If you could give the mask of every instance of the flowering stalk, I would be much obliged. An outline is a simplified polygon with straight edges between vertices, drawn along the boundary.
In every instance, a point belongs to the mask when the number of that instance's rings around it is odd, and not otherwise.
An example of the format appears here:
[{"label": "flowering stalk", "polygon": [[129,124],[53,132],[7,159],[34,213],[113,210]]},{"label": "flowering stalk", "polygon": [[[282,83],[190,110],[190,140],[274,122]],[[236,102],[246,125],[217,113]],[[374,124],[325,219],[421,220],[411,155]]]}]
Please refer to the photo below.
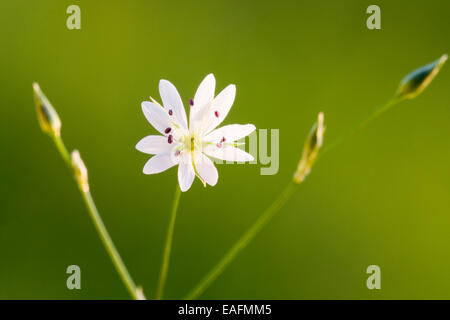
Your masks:
[{"label": "flowering stalk", "polygon": [[98,233],[119,275],[133,299],[141,299],[143,296],[142,292],[137,288],[110,237],[96,207],[95,203],[90,192],[87,169],[77,150],[73,151],[71,155],[65,146],[60,134],[61,122],[56,112],[39,87],[38,83],[34,83],[33,87],[39,123],[43,131],[51,136],[61,156],[65,162],[73,172],[76,181],[91,218]]},{"label": "flowering stalk", "polygon": [[[260,216],[255,222],[233,246],[208,274],[187,295],[185,299],[191,300],[199,297],[236,257],[239,252],[245,248],[254,237],[284,205],[294,193],[299,185],[303,182],[305,178],[309,173],[313,164],[319,159],[318,153],[323,141],[323,134],[325,130],[323,123],[323,115],[319,114],[318,121],[313,127],[306,141],[298,167],[293,179],[276,199]],[[422,92],[430,83],[438,73],[447,59],[447,55],[443,55],[437,60],[427,65],[415,70],[403,78],[394,97],[385,104],[375,109],[367,118],[360,122],[345,134],[343,135],[321,152],[322,156],[350,136],[377,118],[393,106],[404,100],[414,98]]]},{"label": "flowering stalk", "polygon": [[163,298],[163,293],[168,272],[170,261],[170,257],[172,245],[174,229],[177,211],[181,194],[181,190],[177,185],[174,198],[171,215],[166,240],[160,274],[157,290],[156,297],[159,300]]},{"label": "flowering stalk", "polygon": [[193,99],[189,99],[189,121],[181,98],[175,86],[167,80],[160,80],[159,87],[162,105],[150,96],[151,101],[145,101],[141,104],[144,115],[150,123],[161,135],[154,135],[146,136],[137,143],[136,149],[144,153],[154,155],[148,160],[143,169],[143,174],[156,174],[164,171],[174,166],[178,166],[178,176],[179,186],[176,190],[163,255],[161,269],[157,287],[156,299],[162,299],[168,272],[177,210],[181,192],[186,192],[192,185],[194,180],[197,176],[204,186],[208,185],[213,186],[218,182],[218,171],[210,157],[224,160],[240,162],[252,161],[254,157],[237,147],[237,141],[252,133],[256,128],[251,124],[242,125],[238,124],[227,125],[217,128],[224,120],[233,104],[236,93],[236,85],[230,84],[216,96],[215,91],[216,81],[213,74],[208,74],[200,84]]}]

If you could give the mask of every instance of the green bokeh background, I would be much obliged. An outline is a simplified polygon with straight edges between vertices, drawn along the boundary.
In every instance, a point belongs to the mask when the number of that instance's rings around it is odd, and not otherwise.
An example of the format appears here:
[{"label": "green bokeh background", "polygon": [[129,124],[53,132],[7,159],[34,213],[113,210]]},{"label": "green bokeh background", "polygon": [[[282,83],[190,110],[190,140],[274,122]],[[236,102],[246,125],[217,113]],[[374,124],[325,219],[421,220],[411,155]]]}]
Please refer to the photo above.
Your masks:
[{"label": "green bokeh background", "polygon": [[[88,167],[92,192],[108,230],[133,276],[150,298],[154,295],[173,193],[177,182],[175,169],[148,177],[141,170],[148,157],[133,148],[139,139],[155,132],[141,113],[140,103],[151,95],[159,100],[158,82],[162,77],[175,83],[185,102],[193,95],[204,75],[213,72],[217,80],[217,92],[231,82],[237,85],[237,99],[225,123],[254,123],[257,128],[280,129],[280,165],[278,175],[260,176],[261,165],[220,165],[218,185],[205,189],[197,179],[190,191],[182,195],[165,297],[175,299],[187,293],[275,198],[294,173],[306,135],[320,110],[324,112],[327,126],[326,144],[392,96],[402,76],[450,51],[450,2],[446,0],[419,0],[375,1],[381,8],[382,30],[366,29],[366,8],[374,2],[357,0],[337,1],[74,1],[2,1],[0,28],[1,105],[0,148],[0,299],[125,299],[129,298],[96,233],[71,176],[49,138],[41,133],[35,115],[30,83],[37,80],[58,111],[63,123],[62,135],[70,149],[78,148]],[[446,66],[427,90],[416,99],[397,106],[322,159],[294,197],[201,297],[207,299],[371,299],[418,298],[450,299],[450,107],[450,66]],[[66,266],[73,264],[81,266],[82,290],[69,291],[66,287]],[[366,267],[373,264],[381,266],[382,290],[369,291],[366,286]],[[71,3],[81,6],[82,30],[66,29],[66,9]]]}]

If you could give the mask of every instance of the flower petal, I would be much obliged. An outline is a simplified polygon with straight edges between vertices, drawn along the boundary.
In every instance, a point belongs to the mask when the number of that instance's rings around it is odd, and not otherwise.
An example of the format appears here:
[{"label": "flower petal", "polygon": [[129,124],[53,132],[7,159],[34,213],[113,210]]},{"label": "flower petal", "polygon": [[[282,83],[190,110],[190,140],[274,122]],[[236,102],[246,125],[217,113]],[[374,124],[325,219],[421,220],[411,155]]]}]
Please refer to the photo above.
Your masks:
[{"label": "flower petal", "polygon": [[167,137],[156,135],[152,135],[145,137],[138,142],[136,146],[136,149],[141,152],[149,154],[156,154],[160,153],[169,152],[173,147],[173,145],[169,144],[168,141]]},{"label": "flower petal", "polygon": [[195,173],[192,162],[190,153],[185,153],[181,155],[181,158],[179,162],[178,173],[178,179],[181,191],[184,192],[188,190],[191,186],[195,177]]},{"label": "flower petal", "polygon": [[177,164],[177,159],[173,156],[171,152],[166,152],[164,153],[160,153],[154,156],[149,160],[147,162],[145,165],[143,170],[144,174],[154,174],[162,172],[168,169]]},{"label": "flower petal", "polygon": [[204,123],[204,134],[207,134],[213,130],[224,120],[231,108],[233,104],[235,98],[236,92],[236,85],[231,84],[221,91],[217,96],[212,102],[209,110],[207,116],[206,114],[207,119]]},{"label": "flower petal", "polygon": [[203,151],[205,154],[215,158],[224,160],[229,161],[242,162],[253,161],[254,157],[250,154],[238,148],[225,144],[220,147],[213,144],[203,147]]},{"label": "flower petal", "polygon": [[202,81],[199,86],[194,97],[194,106],[201,106],[210,102],[214,99],[215,85],[216,81],[214,75],[211,73],[206,76]]},{"label": "flower petal", "polygon": [[247,136],[251,133],[257,128],[252,124],[241,125],[239,124],[233,124],[231,125],[227,125],[213,131],[203,138],[204,141],[219,143],[224,137],[226,142],[231,142],[236,141]]},{"label": "flower petal", "polygon": [[196,128],[200,123],[203,119],[204,112],[207,110],[214,98],[215,86],[216,82],[213,74],[208,74],[203,80],[200,84],[197,90],[193,100],[194,105],[190,107],[190,124],[191,128]]},{"label": "flower petal", "polygon": [[160,106],[148,101],[144,101],[141,105],[144,114],[146,118],[153,127],[161,133],[164,134],[166,128],[170,127],[170,120],[168,115],[166,111]]},{"label": "flower petal", "polygon": [[218,180],[218,172],[215,166],[211,160],[201,152],[196,152],[195,155],[195,168],[202,179],[208,184],[212,186],[216,185],[216,184]]},{"label": "flower petal", "polygon": [[159,89],[162,101],[165,109],[168,113],[171,109],[173,112],[173,119],[185,129],[187,130],[187,119],[185,110],[180,96],[175,86],[170,82],[166,80],[160,80]]}]

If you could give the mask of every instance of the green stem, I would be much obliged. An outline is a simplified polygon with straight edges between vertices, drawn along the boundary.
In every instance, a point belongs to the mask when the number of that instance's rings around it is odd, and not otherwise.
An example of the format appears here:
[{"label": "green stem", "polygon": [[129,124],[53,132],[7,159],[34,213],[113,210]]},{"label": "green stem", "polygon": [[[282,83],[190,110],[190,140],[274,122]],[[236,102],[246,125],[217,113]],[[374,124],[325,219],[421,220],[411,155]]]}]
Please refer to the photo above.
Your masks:
[{"label": "green stem", "polygon": [[292,195],[298,186],[298,185],[291,181],[284,190],[278,197],[259,217],[256,221],[233,246],[219,262],[200,282],[184,299],[190,300],[195,299],[203,293],[206,289],[223,271],[234,259],[240,251],[242,251],[248,244],[268,222],[273,217]]},{"label": "green stem", "polygon": [[71,166],[71,157],[61,137],[59,136],[52,136],[54,142],[59,152],[63,159],[70,168]]},{"label": "green stem", "polygon": [[161,300],[163,297],[163,293],[168,272],[170,261],[170,257],[173,239],[174,228],[175,224],[177,211],[181,194],[181,189],[177,186],[175,192],[171,214],[166,240],[161,268],[160,275],[157,288],[156,299]]},{"label": "green stem", "polygon": [[[276,199],[259,217],[256,221],[225,255],[201,281],[193,290],[189,292],[185,299],[190,300],[195,299],[201,295],[209,286],[223,271],[235,258],[240,251],[245,248],[254,237],[283,206],[287,201],[292,196],[298,185],[293,182],[292,181]],[[334,141],[325,148],[321,150],[316,160],[316,161],[326,153],[341,143],[347,138],[366,126],[369,123],[381,115],[391,107],[402,101],[402,99],[395,97],[385,104],[378,107],[364,119]]]},{"label": "green stem", "polygon": [[352,127],[337,138],[334,141],[322,148],[316,159],[316,161],[327,153],[332,149],[343,142],[346,139],[365,127],[369,123],[377,118],[381,115],[391,107],[397,104],[401,101],[403,101],[399,98],[395,97],[386,103],[378,107],[365,118]]},{"label": "green stem", "polygon": [[[111,259],[119,275],[133,299],[138,299],[136,286],[129,273],[115,246],[114,245],[112,240],[108,233],[96,207],[95,203],[90,192],[84,192],[80,186],[80,191],[87,208],[90,216],[107,252]],[[72,167],[71,161],[71,157],[60,136],[55,136],[53,139],[59,152],[66,163],[70,167]]]},{"label": "green stem", "polygon": [[94,223],[96,229],[117,271],[119,275],[133,299],[138,300],[137,289],[135,284],[129,273],[114,244],[106,229],[97,209],[93,199],[90,192],[84,192],[80,189],[82,195],[89,212],[90,216]]}]

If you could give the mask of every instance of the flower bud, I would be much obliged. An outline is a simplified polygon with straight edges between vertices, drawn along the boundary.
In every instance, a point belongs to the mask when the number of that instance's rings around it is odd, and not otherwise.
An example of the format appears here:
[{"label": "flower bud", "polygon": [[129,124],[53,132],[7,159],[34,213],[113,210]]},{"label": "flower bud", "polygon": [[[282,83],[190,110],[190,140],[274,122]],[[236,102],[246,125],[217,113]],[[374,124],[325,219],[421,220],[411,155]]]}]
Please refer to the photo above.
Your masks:
[{"label": "flower bud", "polygon": [[410,99],[414,98],[422,92],[430,83],[438,73],[447,59],[449,57],[445,54],[437,60],[415,70],[402,79],[400,85],[396,94],[396,97],[400,99]]},{"label": "flower bud", "polygon": [[72,166],[74,170],[74,175],[80,188],[83,192],[89,192],[88,175],[87,169],[82,159],[78,150],[74,150],[71,155],[71,160]]},{"label": "flower bud", "polygon": [[58,137],[60,136],[61,124],[60,118],[55,110],[42,91],[37,83],[33,83],[33,89],[36,108],[38,119],[40,126],[43,131],[51,136]]},{"label": "flower bud", "polygon": [[136,292],[137,300],[146,300],[146,298],[144,294],[142,286],[138,286],[136,289]]},{"label": "flower bud", "polygon": [[303,149],[302,157],[299,163],[293,179],[295,183],[301,183],[309,173],[317,157],[319,150],[323,143],[323,138],[325,130],[324,123],[324,115],[321,111],[318,115],[318,120],[313,126],[309,133]]}]

